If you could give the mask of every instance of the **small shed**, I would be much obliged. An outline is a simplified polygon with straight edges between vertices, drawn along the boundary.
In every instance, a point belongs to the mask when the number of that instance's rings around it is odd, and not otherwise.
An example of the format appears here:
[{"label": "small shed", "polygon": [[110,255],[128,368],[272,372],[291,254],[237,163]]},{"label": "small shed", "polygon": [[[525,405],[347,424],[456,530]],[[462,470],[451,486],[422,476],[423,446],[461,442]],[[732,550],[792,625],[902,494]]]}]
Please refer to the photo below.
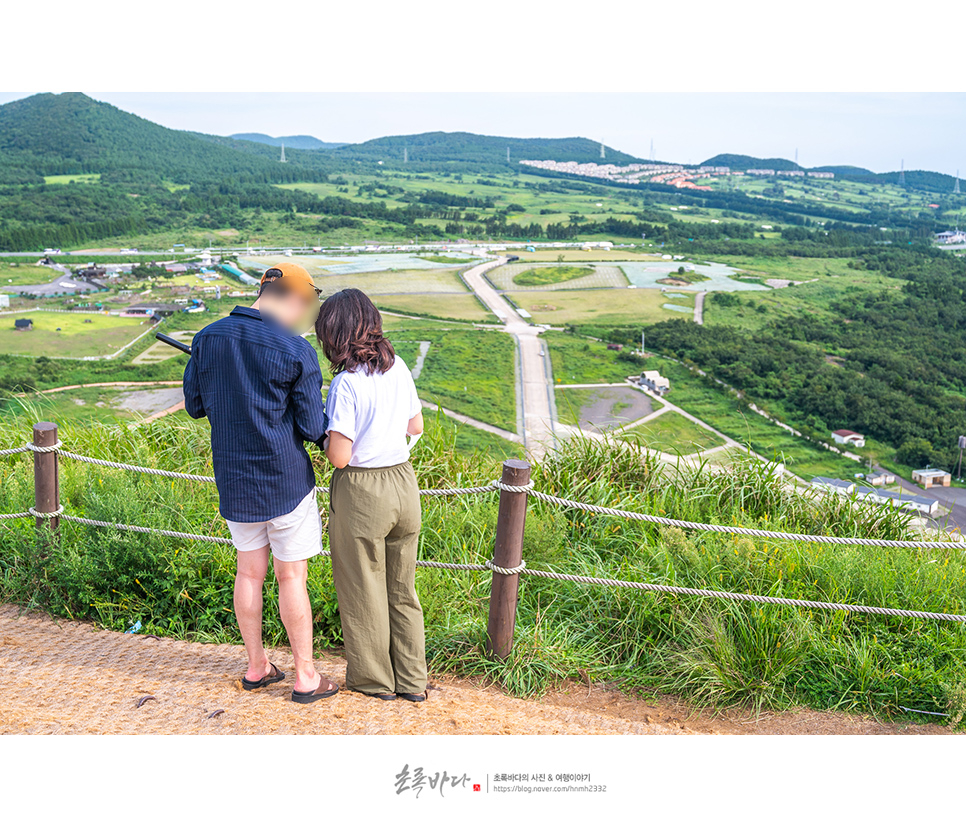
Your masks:
[{"label": "small shed", "polygon": [[20,332],[31,331],[33,328],[33,323],[32,319],[15,319],[15,329]]},{"label": "small shed", "polygon": [[913,481],[918,484],[924,489],[928,489],[934,487],[949,487],[951,484],[951,474],[943,470],[934,468],[916,470],[912,471]]}]

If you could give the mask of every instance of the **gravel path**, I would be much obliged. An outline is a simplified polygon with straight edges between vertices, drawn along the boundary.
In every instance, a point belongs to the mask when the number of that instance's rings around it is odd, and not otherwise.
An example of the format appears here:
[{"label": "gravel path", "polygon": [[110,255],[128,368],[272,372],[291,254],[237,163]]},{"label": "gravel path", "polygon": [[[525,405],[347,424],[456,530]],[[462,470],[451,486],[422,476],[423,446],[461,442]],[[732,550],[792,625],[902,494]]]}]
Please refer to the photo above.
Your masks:
[{"label": "gravel path", "polygon": [[[744,713],[702,714],[673,699],[643,700],[629,697],[608,686],[575,684],[538,700],[513,699],[499,689],[445,676],[434,680],[428,701],[420,705],[401,701],[387,703],[346,691],[314,705],[302,706],[290,702],[291,654],[282,648],[269,651],[274,662],[289,675],[289,680],[261,691],[243,692],[239,680],[246,666],[242,646],[195,643],[102,631],[87,623],[54,620],[47,615],[0,605],[0,734],[290,734],[503,735],[882,734],[946,734],[950,731],[937,725],[883,724],[867,717],[804,710],[754,716]],[[333,652],[317,658],[318,670],[344,685],[345,661]]]}]

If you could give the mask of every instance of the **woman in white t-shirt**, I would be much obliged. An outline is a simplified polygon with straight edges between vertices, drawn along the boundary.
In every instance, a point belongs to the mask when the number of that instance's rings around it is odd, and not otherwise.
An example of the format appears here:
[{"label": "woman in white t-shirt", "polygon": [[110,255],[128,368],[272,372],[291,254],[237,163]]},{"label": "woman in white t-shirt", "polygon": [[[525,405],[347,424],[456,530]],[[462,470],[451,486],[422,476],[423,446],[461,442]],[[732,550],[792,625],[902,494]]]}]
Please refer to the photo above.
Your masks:
[{"label": "woman in white t-shirt", "polygon": [[421,519],[419,491],[409,456],[409,439],[423,433],[423,418],[412,375],[382,332],[382,318],[370,299],[358,289],[345,289],[324,301],[314,329],[335,376],[330,386],[326,406],[329,423],[325,449],[328,460],[335,468],[330,491],[329,538],[347,660],[346,687],[383,700],[424,701],[427,687],[423,614],[415,589],[415,570]]}]

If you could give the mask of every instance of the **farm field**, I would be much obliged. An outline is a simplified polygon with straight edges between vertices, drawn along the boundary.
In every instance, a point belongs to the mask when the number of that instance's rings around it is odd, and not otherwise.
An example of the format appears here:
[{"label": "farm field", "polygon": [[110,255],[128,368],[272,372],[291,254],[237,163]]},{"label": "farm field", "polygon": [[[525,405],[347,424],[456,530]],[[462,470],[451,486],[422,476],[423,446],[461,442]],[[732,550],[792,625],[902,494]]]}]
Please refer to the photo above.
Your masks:
[{"label": "farm field", "polygon": [[111,354],[131,341],[150,326],[147,318],[126,318],[93,313],[89,314],[36,311],[22,315],[33,320],[34,326],[33,331],[21,332],[15,331],[14,322],[15,316],[0,316],[0,354],[40,356],[54,356],[78,358]]},{"label": "farm field", "polygon": [[721,446],[725,441],[675,411],[667,411],[638,426],[626,430],[619,434],[622,439],[638,442],[648,448],[672,454],[684,456]]},{"label": "farm field", "polygon": [[[500,290],[526,292],[541,288],[559,290],[571,289],[624,288],[628,286],[628,281],[621,268],[604,264],[599,265],[569,266],[546,264],[535,266],[531,264],[511,263],[487,271],[487,279]],[[527,275],[537,275],[536,281],[529,281]],[[582,272],[568,271],[582,269]]]},{"label": "farm field", "polygon": [[741,296],[742,306],[718,304],[714,295],[706,299],[704,318],[706,324],[727,324],[752,329],[759,329],[766,326],[776,317],[788,315],[812,315],[823,317],[834,315],[830,305],[850,292],[863,291],[899,291],[906,282],[899,279],[890,279],[877,272],[849,267],[847,259],[811,258],[785,258],[763,257],[736,259],[722,257],[721,261],[726,262],[750,276],[803,283],[749,296]]},{"label": "farm field", "polygon": [[661,261],[660,255],[652,254],[641,248],[622,247],[614,250],[608,250],[594,249],[586,251],[572,248],[561,249],[547,248],[540,248],[533,252],[514,249],[512,253],[519,257],[520,261],[531,263],[546,263],[560,259],[564,262],[600,262],[604,263],[611,261],[646,260]]},{"label": "farm field", "polygon": [[49,283],[63,274],[59,271],[45,266],[39,266],[32,263],[22,263],[0,262],[0,293],[4,292],[5,288],[13,288],[17,286],[44,284]]},{"label": "farm field", "polygon": [[391,341],[399,346],[399,353],[412,368],[419,340],[431,342],[422,371],[417,381],[417,389],[421,397],[462,414],[512,432],[517,431],[516,420],[515,343],[510,335],[498,331],[444,326],[428,327],[422,322],[398,321],[385,329]]},{"label": "farm field", "polygon": [[90,183],[99,181],[101,175],[97,173],[87,173],[85,174],[73,174],[51,175],[44,176],[44,180],[46,185],[77,183]]},{"label": "farm field", "polygon": [[396,295],[387,294],[375,296],[376,303],[380,310],[388,314],[394,312],[412,315],[496,324],[499,320],[483,306],[472,293],[408,293]]},{"label": "farm field", "polygon": [[678,306],[687,299],[666,299],[661,290],[639,289],[551,290],[521,292],[512,296],[516,305],[530,312],[535,323],[554,326],[573,324],[617,325],[624,324],[643,325],[677,317],[689,317],[690,313],[665,308],[663,304],[673,302]]}]

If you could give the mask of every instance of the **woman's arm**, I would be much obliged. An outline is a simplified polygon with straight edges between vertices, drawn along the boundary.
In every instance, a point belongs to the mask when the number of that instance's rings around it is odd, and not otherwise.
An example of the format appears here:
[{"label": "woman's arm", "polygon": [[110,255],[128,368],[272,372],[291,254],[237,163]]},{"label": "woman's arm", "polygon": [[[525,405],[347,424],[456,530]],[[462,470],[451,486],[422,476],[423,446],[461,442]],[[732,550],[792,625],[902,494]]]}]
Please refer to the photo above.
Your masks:
[{"label": "woman's arm", "polygon": [[341,469],[348,465],[352,454],[352,441],[346,436],[337,431],[330,431],[327,436],[327,440],[325,448],[325,453],[328,460],[335,468]]},{"label": "woman's arm", "polygon": [[410,419],[407,428],[407,435],[411,437],[422,434],[424,430],[424,422],[423,415],[420,413]]}]

